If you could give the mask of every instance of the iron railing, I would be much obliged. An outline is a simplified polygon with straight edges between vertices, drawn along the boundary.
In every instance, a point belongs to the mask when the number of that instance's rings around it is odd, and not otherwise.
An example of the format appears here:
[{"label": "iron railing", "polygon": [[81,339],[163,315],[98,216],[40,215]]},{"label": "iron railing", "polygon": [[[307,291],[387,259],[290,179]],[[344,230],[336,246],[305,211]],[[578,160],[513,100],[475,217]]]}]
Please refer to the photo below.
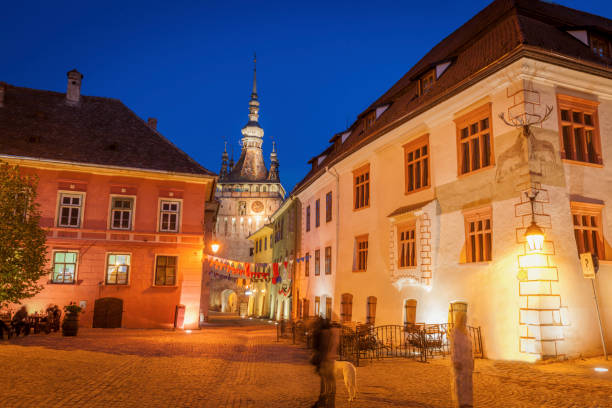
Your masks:
[{"label": "iron railing", "polygon": [[[359,366],[360,361],[388,358],[410,358],[425,362],[429,358],[436,356],[444,357],[450,353],[450,347],[447,332],[452,329],[452,324],[446,323],[442,324],[394,325],[375,326],[365,325],[350,326],[345,324],[341,328],[339,355],[341,360],[351,361],[354,365]],[[304,345],[308,348],[312,348],[312,341],[311,320],[294,322],[288,321],[281,321],[277,326],[277,342],[281,339],[291,339],[293,344],[299,343]],[[482,342],[481,328],[468,326],[468,331],[472,340],[474,358],[484,358]]]}]

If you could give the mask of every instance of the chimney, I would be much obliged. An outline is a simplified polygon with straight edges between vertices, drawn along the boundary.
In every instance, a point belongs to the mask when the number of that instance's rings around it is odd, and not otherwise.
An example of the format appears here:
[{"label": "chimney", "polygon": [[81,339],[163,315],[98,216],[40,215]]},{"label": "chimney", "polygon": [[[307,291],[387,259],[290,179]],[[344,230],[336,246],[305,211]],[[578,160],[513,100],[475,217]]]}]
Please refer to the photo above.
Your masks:
[{"label": "chimney", "polygon": [[157,119],[155,118],[148,118],[147,122],[149,127],[154,130],[156,130],[157,126]]},{"label": "chimney", "polygon": [[0,82],[0,108],[4,106],[5,93],[6,85],[4,82]]},{"label": "chimney", "polygon": [[68,103],[73,104],[77,104],[80,100],[80,95],[81,83],[84,76],[75,69],[73,69],[67,73],[68,80],[66,98]]}]

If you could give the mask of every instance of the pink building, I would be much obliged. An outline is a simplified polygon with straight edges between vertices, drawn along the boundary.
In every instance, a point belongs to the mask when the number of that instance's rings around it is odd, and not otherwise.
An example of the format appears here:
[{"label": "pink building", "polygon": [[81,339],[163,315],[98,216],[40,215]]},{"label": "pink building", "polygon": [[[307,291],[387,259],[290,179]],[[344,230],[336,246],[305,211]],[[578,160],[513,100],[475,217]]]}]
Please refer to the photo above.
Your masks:
[{"label": "pink building", "polygon": [[198,326],[201,314],[207,313],[199,308],[203,294],[202,253],[205,237],[204,226],[210,225],[215,214],[212,202],[216,176],[201,166],[157,132],[155,119],[144,122],[118,100],[80,95],[81,74],[74,70],[68,73],[67,94],[23,88],[4,84],[0,85],[0,159],[14,165],[19,165],[24,173],[35,173],[39,178],[38,195],[42,226],[48,230],[47,246],[51,273],[40,281],[45,287],[36,297],[24,301],[30,312],[43,310],[52,303],[64,306],[73,300],[84,307],[80,325],[99,327],[157,328],[172,327],[176,319],[179,327],[193,328]]}]

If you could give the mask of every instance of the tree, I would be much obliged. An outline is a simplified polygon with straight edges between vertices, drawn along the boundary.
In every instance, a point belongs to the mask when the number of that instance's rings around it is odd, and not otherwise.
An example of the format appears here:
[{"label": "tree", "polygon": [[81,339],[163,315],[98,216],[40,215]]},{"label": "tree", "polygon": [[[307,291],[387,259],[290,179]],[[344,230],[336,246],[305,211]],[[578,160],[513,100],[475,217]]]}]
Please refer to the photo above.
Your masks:
[{"label": "tree", "polygon": [[43,287],[38,284],[39,279],[50,272],[46,266],[47,249],[46,244],[46,231],[39,226],[40,214],[36,201],[38,178],[34,176],[22,175],[18,167],[0,161],[0,308],[13,303],[19,303],[23,299],[32,297],[41,291]]}]

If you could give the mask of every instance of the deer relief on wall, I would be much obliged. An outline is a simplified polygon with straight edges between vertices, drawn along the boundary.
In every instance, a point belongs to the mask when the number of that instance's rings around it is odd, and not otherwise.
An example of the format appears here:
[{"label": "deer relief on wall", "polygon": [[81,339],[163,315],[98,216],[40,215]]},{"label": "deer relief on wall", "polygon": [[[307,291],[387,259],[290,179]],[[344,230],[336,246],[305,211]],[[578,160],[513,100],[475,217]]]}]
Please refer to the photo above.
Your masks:
[{"label": "deer relief on wall", "polygon": [[530,162],[544,162],[556,164],[557,160],[554,145],[549,141],[537,138],[532,130],[534,126],[542,126],[543,122],[549,119],[553,111],[553,106],[547,105],[542,113],[537,113],[540,109],[540,96],[538,92],[526,86],[513,92],[508,89],[508,97],[513,99],[514,103],[508,110],[508,117],[502,112],[498,117],[507,125],[520,130],[513,145],[499,155],[496,177],[498,183],[521,167],[527,168]]}]

